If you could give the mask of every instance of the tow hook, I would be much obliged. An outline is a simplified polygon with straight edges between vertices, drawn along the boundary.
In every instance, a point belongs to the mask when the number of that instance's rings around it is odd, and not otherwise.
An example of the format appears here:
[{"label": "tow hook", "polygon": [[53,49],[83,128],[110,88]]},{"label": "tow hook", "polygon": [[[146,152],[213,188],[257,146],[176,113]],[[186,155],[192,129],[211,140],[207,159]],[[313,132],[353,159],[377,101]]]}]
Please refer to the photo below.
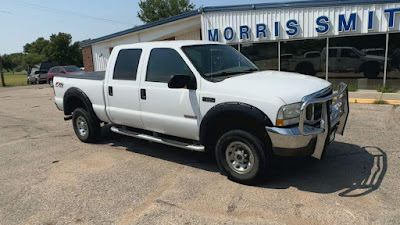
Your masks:
[{"label": "tow hook", "polygon": [[72,119],[72,115],[67,115],[69,116],[64,116],[64,121],[71,120]]}]

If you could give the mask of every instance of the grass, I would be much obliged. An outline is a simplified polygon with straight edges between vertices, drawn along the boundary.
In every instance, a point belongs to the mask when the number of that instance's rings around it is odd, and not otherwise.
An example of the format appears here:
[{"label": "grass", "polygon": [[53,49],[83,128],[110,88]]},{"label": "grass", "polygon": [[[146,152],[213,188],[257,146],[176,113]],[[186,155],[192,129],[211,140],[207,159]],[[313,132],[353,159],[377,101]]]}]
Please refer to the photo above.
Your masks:
[{"label": "grass", "polygon": [[374,101],[373,104],[389,104],[387,101],[380,99],[378,101],[378,99]]},{"label": "grass", "polygon": [[[26,86],[27,84],[27,75],[25,74],[15,72],[15,74],[14,74],[11,72],[4,72],[4,79],[7,87],[8,86]],[[1,80],[0,82],[0,87],[1,85]]]},{"label": "grass", "polygon": [[357,85],[351,84],[349,85],[348,86],[348,91],[351,92],[356,92],[358,89]]},{"label": "grass", "polygon": [[384,86],[379,86],[377,90],[378,92],[385,93],[393,93],[398,91],[395,89],[395,88],[387,86],[383,87]]}]

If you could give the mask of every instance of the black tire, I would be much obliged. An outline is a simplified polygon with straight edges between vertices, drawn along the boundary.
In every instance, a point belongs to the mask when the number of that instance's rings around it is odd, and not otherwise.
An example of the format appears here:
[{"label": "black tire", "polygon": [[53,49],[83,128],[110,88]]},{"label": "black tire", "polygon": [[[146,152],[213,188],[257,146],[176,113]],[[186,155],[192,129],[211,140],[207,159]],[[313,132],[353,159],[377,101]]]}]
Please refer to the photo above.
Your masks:
[{"label": "black tire", "polygon": [[[219,139],[216,145],[215,151],[216,159],[222,174],[227,176],[231,180],[239,183],[251,185],[255,184],[266,172],[266,167],[267,163],[270,159],[270,149],[266,149],[263,143],[254,135],[246,131],[240,130],[232,130],[223,134]],[[236,170],[242,169],[242,167],[233,169],[234,165],[232,162],[238,162],[232,159],[229,159],[229,154],[233,157],[237,157],[236,151],[230,154],[231,149],[230,147],[236,148],[235,145],[239,145],[240,147],[244,147],[241,152],[245,151],[245,154],[250,148],[251,154],[247,154],[248,156],[252,154],[254,159],[252,167],[247,171],[241,173]],[[228,164],[228,160],[230,160],[232,164]],[[251,161],[249,158],[247,162]],[[243,143],[246,146],[242,146]],[[246,157],[246,154],[243,155]]]},{"label": "black tire", "polygon": [[379,63],[371,62],[366,64],[365,63],[364,70],[364,76],[365,78],[374,79],[378,77],[380,73],[380,68]]},{"label": "black tire", "polygon": [[295,71],[301,74],[309,75],[314,76],[316,75],[316,72],[314,67],[311,63],[305,62],[303,62],[296,66],[296,67]]},{"label": "black tire", "polygon": [[[91,143],[95,142],[100,135],[100,122],[95,116],[91,116],[86,110],[81,108],[78,108],[73,111],[72,118],[72,122],[75,133],[78,138],[83,142],[87,143]],[[86,132],[81,131],[85,129],[86,128]],[[83,126],[85,128],[81,129],[79,129]],[[81,121],[84,124],[80,124]]]}]

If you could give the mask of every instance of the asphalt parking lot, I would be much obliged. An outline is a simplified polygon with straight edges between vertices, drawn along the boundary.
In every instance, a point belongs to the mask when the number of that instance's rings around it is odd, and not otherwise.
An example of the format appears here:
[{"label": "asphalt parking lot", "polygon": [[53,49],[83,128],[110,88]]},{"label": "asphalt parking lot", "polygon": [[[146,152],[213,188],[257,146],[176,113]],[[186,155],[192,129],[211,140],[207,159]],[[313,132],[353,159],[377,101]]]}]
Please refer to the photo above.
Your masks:
[{"label": "asphalt parking lot", "polygon": [[338,136],[336,140],[327,150],[325,159],[320,161],[309,158],[298,158],[278,159],[271,177],[266,178],[260,185],[253,187],[234,183],[219,174],[216,164],[202,154],[105,133],[103,141],[98,144],[83,144],[76,138],[70,121],[63,121],[63,114],[54,107],[53,90],[46,85],[16,88],[0,88],[0,224],[193,224],[400,224],[400,109],[389,105],[370,105],[352,104],[345,137]]}]

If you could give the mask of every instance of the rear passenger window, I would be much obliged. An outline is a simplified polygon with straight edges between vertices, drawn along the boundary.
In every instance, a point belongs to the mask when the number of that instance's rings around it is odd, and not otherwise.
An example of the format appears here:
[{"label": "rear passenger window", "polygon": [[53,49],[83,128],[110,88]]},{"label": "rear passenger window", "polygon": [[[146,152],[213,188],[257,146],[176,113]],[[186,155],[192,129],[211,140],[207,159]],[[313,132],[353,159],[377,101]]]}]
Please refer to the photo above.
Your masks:
[{"label": "rear passenger window", "polygon": [[124,49],[119,52],[116,62],[114,70],[113,79],[118,80],[136,80],[137,70],[142,50],[138,49]]},{"label": "rear passenger window", "polygon": [[187,65],[181,57],[175,50],[166,48],[152,49],[150,56],[147,69],[146,81],[155,82],[168,83],[172,75],[192,75],[191,71]]}]

